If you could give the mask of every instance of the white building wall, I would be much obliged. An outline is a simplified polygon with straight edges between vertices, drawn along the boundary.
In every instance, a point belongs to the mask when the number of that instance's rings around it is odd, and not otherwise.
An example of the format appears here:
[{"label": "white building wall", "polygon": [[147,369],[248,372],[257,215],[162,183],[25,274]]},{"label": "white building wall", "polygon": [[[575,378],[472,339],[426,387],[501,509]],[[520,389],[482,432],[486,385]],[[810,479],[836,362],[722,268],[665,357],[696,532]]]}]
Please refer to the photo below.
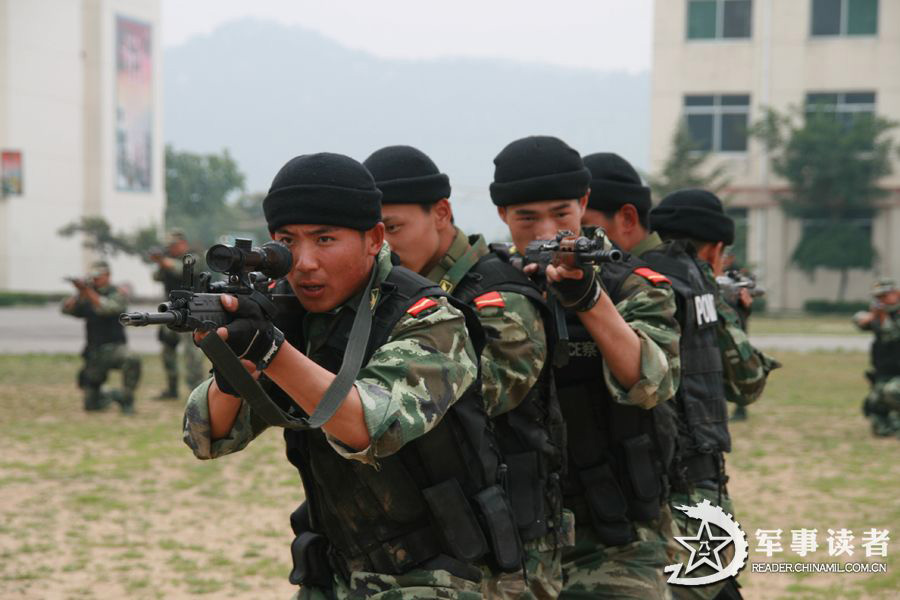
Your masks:
[{"label": "white building wall", "polygon": [[[651,171],[658,171],[669,154],[672,136],[682,115],[684,94],[751,94],[751,123],[763,116],[766,105],[784,111],[791,107],[801,107],[808,92],[875,91],[877,114],[900,122],[900,0],[880,0],[877,36],[811,37],[810,30],[812,0],[753,0],[752,38],[729,40],[686,40],[687,0],[656,0],[655,5],[651,112]],[[800,224],[785,218],[772,194],[786,185],[771,173],[766,152],[760,143],[751,139],[746,153],[720,153],[711,157],[710,166],[727,165],[731,184],[725,195],[733,205],[749,207],[749,257],[769,290],[768,304],[774,308],[798,309],[809,298],[832,298],[837,292],[839,273],[819,270],[813,280],[789,265],[790,255],[800,236]],[[892,192],[875,220],[872,239],[881,258],[873,271],[852,271],[847,292],[850,298],[867,299],[870,284],[876,275],[900,275],[900,163],[896,160],[893,174],[880,183]]]},{"label": "white building wall", "polygon": [[[43,292],[68,290],[63,276],[81,274],[95,257],[83,248],[78,237],[63,238],[57,235],[57,229],[86,215],[100,214],[118,231],[130,231],[139,226],[162,222],[165,203],[163,176],[160,22],[159,1],[93,0],[0,0],[0,148],[22,151],[24,194],[0,199],[0,289]],[[123,194],[115,191],[115,90],[115,14],[122,14],[151,23],[154,31],[154,185],[150,193]],[[152,282],[148,268],[135,259],[113,259],[113,277],[117,283],[128,283],[141,295],[155,294],[159,285]]]}]

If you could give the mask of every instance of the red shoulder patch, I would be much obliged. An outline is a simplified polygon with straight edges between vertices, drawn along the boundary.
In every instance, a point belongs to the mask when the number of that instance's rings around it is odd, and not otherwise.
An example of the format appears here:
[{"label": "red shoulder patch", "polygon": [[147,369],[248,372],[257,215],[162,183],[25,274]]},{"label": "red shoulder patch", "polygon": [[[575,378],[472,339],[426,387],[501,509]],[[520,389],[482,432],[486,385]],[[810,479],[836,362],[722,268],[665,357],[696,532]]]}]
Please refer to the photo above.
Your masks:
[{"label": "red shoulder patch", "polygon": [[422,312],[428,309],[438,305],[438,304],[435,300],[425,297],[427,298],[422,298],[408,308],[406,312],[414,317],[419,315]]},{"label": "red shoulder patch", "polygon": [[643,277],[655,285],[662,283],[671,283],[669,279],[663,275],[646,267],[641,267],[634,270],[634,273]]},{"label": "red shoulder patch", "polygon": [[500,293],[496,291],[492,291],[474,298],[473,302],[478,309],[489,307],[505,307],[505,303]]}]

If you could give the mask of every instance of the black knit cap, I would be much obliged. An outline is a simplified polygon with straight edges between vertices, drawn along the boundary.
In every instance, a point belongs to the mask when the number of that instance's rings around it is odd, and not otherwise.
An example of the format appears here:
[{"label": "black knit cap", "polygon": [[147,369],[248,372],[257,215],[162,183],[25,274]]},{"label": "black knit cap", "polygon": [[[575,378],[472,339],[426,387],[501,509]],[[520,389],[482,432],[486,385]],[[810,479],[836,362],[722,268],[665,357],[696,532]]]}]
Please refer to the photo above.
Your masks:
[{"label": "black knit cap", "polygon": [[318,153],[298,156],[287,162],[276,175],[268,193],[263,202],[263,208],[269,231],[273,232],[282,226],[296,224],[314,224],[340,226],[364,231],[373,228],[381,219],[381,193],[376,187],[371,175],[362,164],[347,156],[331,153]]},{"label": "black knit cap", "polygon": [[639,214],[647,214],[651,207],[651,198],[650,189],[643,185],[639,175],[630,163],[615,153],[595,153],[583,157],[584,164],[591,171],[590,194],[587,207],[600,211],[611,212],[617,211],[626,204],[633,204],[637,210]]},{"label": "black knit cap", "polygon": [[423,152],[413,147],[404,145],[396,145],[382,148],[368,157],[363,164],[371,173],[378,188],[383,193],[382,204],[408,203],[413,204],[433,204],[444,198],[449,198],[451,190],[448,176],[440,172],[434,162]]},{"label": "black knit cap", "polygon": [[531,136],[514,141],[506,146],[494,159],[495,168],[494,181],[490,186],[490,192],[493,203],[498,206],[504,206],[547,200],[582,198],[587,193],[591,173],[585,166],[578,152],[556,137],[546,136]]},{"label": "black knit cap", "polygon": [[669,194],[650,212],[649,219],[651,230],[664,234],[672,234],[710,242],[722,242],[726,245],[730,245],[734,242],[735,232],[734,220],[725,214],[721,200],[714,194],[708,191],[699,189],[685,189]]}]

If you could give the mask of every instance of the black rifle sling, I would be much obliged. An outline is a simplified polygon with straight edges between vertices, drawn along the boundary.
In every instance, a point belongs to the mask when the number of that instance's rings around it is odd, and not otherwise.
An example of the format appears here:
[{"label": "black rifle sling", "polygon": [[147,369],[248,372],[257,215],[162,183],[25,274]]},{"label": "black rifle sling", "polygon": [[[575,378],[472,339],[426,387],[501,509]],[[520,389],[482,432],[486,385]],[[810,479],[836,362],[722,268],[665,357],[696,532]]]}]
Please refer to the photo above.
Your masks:
[{"label": "black rifle sling", "polygon": [[360,300],[351,329],[349,344],[338,373],[326,391],[310,418],[296,417],[285,411],[274,402],[254,378],[248,373],[230,347],[216,334],[207,335],[199,344],[206,355],[238,393],[263,420],[270,425],[293,429],[311,429],[320,428],[337,412],[350,390],[360,370],[370,334],[372,321],[371,291],[378,267],[373,267],[372,273]]},{"label": "black rifle sling", "polygon": [[368,282],[360,299],[351,329],[348,346],[343,357],[341,366],[335,378],[329,386],[313,413],[309,418],[308,423],[310,428],[319,428],[332,418],[344,401],[358,375],[368,345],[372,322],[371,292],[378,265],[374,265]]}]

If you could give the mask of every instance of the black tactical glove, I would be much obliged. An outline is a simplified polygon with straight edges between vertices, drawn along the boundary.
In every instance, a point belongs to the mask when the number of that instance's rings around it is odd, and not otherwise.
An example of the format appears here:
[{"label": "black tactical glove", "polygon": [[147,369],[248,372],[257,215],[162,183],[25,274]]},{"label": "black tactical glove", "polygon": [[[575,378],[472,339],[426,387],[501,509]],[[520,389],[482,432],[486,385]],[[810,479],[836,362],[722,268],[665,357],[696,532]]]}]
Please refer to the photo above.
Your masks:
[{"label": "black tactical glove", "polygon": [[550,284],[550,289],[557,297],[564,308],[578,312],[584,312],[590,310],[599,300],[602,294],[602,287],[595,267],[589,266],[582,269],[583,275],[582,279],[572,279],[566,278]]},{"label": "black tactical glove", "polygon": [[[233,319],[226,327],[228,334],[226,344],[232,349],[239,359],[247,360],[253,363],[259,371],[264,370],[271,362],[284,342],[284,335],[267,317],[258,303],[248,297],[240,297],[238,308],[233,314]],[[213,369],[215,380],[220,390],[226,394],[237,395],[236,391],[218,370]]]}]

